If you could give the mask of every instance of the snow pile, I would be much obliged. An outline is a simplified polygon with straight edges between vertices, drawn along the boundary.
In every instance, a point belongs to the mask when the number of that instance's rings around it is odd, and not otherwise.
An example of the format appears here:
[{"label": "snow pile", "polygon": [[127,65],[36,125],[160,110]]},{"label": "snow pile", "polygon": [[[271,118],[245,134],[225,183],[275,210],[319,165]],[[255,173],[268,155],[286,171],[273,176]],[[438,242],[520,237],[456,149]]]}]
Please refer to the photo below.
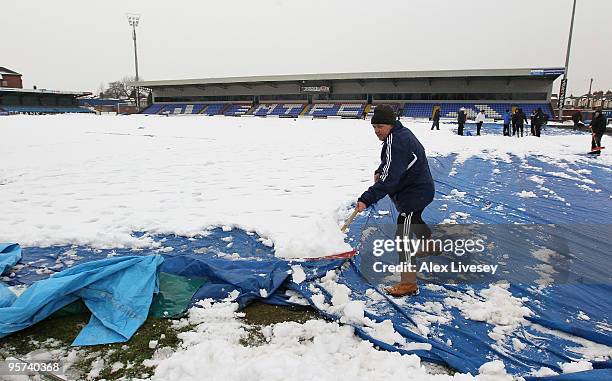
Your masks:
[{"label": "snow pile", "polygon": [[537,196],[534,192],[530,191],[522,190],[522,191],[517,193],[518,196],[522,198],[536,198]]},{"label": "snow pile", "polygon": [[560,364],[561,370],[562,368],[563,373],[572,373],[590,370],[594,369],[591,363],[587,361],[577,361],[579,362],[575,362]]},{"label": "snow pile", "polygon": [[412,317],[412,318],[416,324],[419,331],[423,336],[429,336],[430,334],[432,324],[449,324],[453,318],[451,313],[445,307],[442,303],[429,301],[421,304],[420,303],[416,303],[407,299],[405,303],[410,303],[416,310]]},{"label": "snow pile", "polygon": [[[325,296],[319,287],[311,285],[310,290],[315,294],[311,297],[316,307],[332,315],[340,316],[340,322],[354,325],[360,327],[367,333],[375,339],[386,343],[390,345],[396,345],[400,348],[407,349],[416,349],[415,344],[419,349],[430,350],[431,344],[411,343],[407,342],[405,338],[396,331],[391,320],[386,319],[380,322],[377,322],[365,316],[366,302],[359,300],[351,300],[351,291],[346,285],[337,283],[337,272],[330,270],[316,283],[322,288],[331,296],[331,305],[325,301]],[[428,330],[424,335],[427,335]]]},{"label": "snow pile", "polygon": [[[505,284],[494,284],[487,288],[482,290],[477,295],[472,289],[464,293],[454,292],[453,297],[445,298],[445,305],[455,307],[459,309],[464,317],[476,321],[481,321],[486,322],[495,326],[491,332],[488,333],[489,337],[496,341],[501,342],[505,340],[506,336],[513,332],[517,327],[526,323],[525,317],[533,315],[533,312],[523,305],[524,299],[515,298],[508,289],[509,285]],[[518,344],[514,344],[516,349]]]},{"label": "snow pile", "polygon": [[290,268],[292,268],[292,279],[295,283],[299,284],[306,280],[306,275],[303,269],[300,265],[294,265]]},{"label": "snow pile", "polygon": [[[454,376],[428,374],[417,355],[402,355],[396,352],[379,351],[370,343],[355,337],[352,327],[339,325],[321,320],[311,320],[304,323],[287,322],[265,327],[262,332],[266,342],[256,346],[245,346],[240,342],[247,337],[247,332],[238,319],[237,305],[232,303],[212,303],[205,301],[189,310],[189,316],[182,324],[195,325],[194,331],[180,334],[184,342],[181,348],[174,353],[157,354],[145,364],[156,367],[152,380],[177,381],[186,381],[206,379],[217,380],[332,380],[365,380],[399,378],[428,381],[457,380],[477,380],[470,375],[458,374]],[[480,369],[486,375],[500,374],[499,369]]]},{"label": "snow pile", "polygon": [[479,368],[479,372],[480,376],[478,378],[479,381],[513,381],[513,376],[506,374],[505,366],[503,362],[499,360],[494,360],[484,364]]},{"label": "snow pile", "polygon": [[554,376],[558,375],[558,373],[547,367],[542,367],[536,371],[532,372],[531,376],[539,377]]},{"label": "snow pile", "polygon": [[528,179],[540,185],[543,185],[545,181],[545,179],[543,177],[535,175],[533,175],[528,178]]}]

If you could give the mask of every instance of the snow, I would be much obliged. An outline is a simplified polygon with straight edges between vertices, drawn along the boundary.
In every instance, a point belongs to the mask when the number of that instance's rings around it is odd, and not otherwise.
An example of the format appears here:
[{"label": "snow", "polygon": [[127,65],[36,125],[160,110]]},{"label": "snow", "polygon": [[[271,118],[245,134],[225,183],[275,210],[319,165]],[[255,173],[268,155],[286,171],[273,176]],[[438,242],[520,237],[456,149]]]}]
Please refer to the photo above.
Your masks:
[{"label": "snow", "polygon": [[111,366],[111,373],[113,373],[123,368],[124,368],[124,364],[118,361],[116,362],[114,362]]},{"label": "snow", "polygon": [[543,333],[553,335],[565,340],[575,343],[576,344],[568,347],[568,349],[580,355],[580,358],[584,360],[595,361],[608,361],[612,356],[612,347],[569,334],[561,331],[549,329],[538,324],[531,324],[531,327]]},{"label": "snow", "polygon": [[568,363],[560,364],[563,373],[572,373],[590,370],[594,369],[591,363],[587,361],[579,361],[577,362],[572,362]]},{"label": "snow", "polygon": [[554,376],[558,375],[558,373],[547,367],[542,367],[536,371],[532,372],[532,375],[536,377]]},{"label": "snow", "polygon": [[[304,323],[286,322],[264,327],[261,332],[266,339],[263,343],[247,347],[239,343],[249,334],[242,322],[235,303],[214,303],[203,300],[198,306],[190,309],[187,317],[179,325],[194,325],[193,330],[179,334],[184,344],[173,353],[159,351],[145,364],[156,368],[150,380],[181,381],[201,380],[204,373],[207,379],[232,380],[254,379],[277,380],[365,380],[394,378],[426,381],[511,380],[505,371],[503,363],[495,361],[482,365],[478,378],[468,374],[442,375],[429,374],[417,356],[377,350],[372,344],[356,337],[351,326],[319,320],[310,320]],[[387,323],[378,328],[381,334],[393,334]],[[408,342],[407,346],[421,349],[424,344]]]},{"label": "snow", "polygon": [[294,265],[290,268],[292,268],[292,281],[298,284],[302,283],[306,278],[306,275],[303,269],[300,265]]},{"label": "snow", "polygon": [[[263,118],[204,118],[200,117],[164,118],[138,115],[126,117],[83,115],[13,116],[0,118],[0,149],[3,154],[0,194],[0,241],[18,242],[24,246],[43,246],[57,244],[79,244],[102,248],[158,248],[150,233],[171,233],[192,236],[218,225],[226,231],[237,228],[258,233],[266,245],[273,245],[279,257],[317,257],[351,250],[339,228],[344,213],[371,182],[371,173],[378,163],[380,145],[365,120],[326,120]],[[540,139],[524,137],[519,144],[510,144],[501,136],[457,137],[448,124],[432,134],[426,122],[405,121],[425,146],[429,156],[457,155],[457,164],[471,157],[508,159],[510,154],[521,158],[538,154],[555,162],[588,160],[583,153],[589,137],[546,136]],[[548,175],[568,177],[587,184],[590,180],[579,174],[573,176],[561,172]],[[465,192],[454,189],[448,197],[465,198]],[[132,235],[135,230],[149,232],[140,238]],[[597,158],[602,163],[611,163],[607,155]]]},{"label": "snow", "polygon": [[[534,313],[523,305],[524,300],[514,297],[508,289],[509,284],[495,284],[481,290],[477,295],[473,290],[466,293],[456,293],[444,300],[445,305],[458,308],[465,317],[472,320],[486,322],[495,326],[493,330],[489,333],[489,337],[501,343],[510,334],[519,326],[527,323],[525,316],[530,316]],[[522,343],[514,343],[513,341],[512,345],[521,347]]]},{"label": "snow", "polygon": [[505,366],[503,362],[499,360],[496,360],[485,363],[479,369],[480,376],[478,381],[513,381],[513,377],[507,374],[505,370]]},{"label": "snow", "polygon": [[537,196],[534,192],[530,191],[522,190],[522,191],[517,193],[518,196],[522,198],[536,198]]},{"label": "snow", "polygon": [[535,175],[533,175],[528,178],[528,179],[540,185],[543,185],[545,181],[545,179],[543,177]]},{"label": "snow", "polygon": [[104,369],[105,363],[103,359],[95,359],[91,365],[91,369],[87,376],[88,379],[92,379],[97,378],[102,370]]}]

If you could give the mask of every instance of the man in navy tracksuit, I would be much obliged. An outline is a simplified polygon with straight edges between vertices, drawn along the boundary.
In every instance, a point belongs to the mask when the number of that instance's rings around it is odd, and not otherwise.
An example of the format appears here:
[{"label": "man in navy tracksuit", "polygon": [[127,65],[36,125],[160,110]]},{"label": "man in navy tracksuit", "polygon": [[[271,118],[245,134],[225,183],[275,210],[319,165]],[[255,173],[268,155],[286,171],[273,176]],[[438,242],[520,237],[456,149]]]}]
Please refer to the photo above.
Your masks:
[{"label": "man in navy tracksuit", "polygon": [[[433,201],[435,189],[424,148],[414,134],[397,120],[394,110],[389,105],[377,105],[371,120],[376,135],[383,143],[381,153],[381,163],[374,175],[375,183],[358,198],[357,210],[362,211],[388,195],[394,203],[399,213],[397,224],[396,236],[401,238],[415,234],[417,239],[430,239],[431,231],[422,218],[423,209]],[[413,295],[419,291],[416,282],[416,271],[412,272],[401,272],[401,282],[385,290],[393,296]],[[405,261],[414,265],[409,248],[404,247],[400,254],[400,261]]]}]

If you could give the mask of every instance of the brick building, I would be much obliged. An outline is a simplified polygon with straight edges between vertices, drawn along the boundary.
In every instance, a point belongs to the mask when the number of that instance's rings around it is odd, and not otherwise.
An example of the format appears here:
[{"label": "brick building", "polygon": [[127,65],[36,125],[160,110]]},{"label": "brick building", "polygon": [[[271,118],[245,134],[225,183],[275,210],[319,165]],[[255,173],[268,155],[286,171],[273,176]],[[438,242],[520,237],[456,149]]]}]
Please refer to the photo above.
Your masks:
[{"label": "brick building", "polygon": [[21,80],[22,75],[14,71],[4,67],[0,67],[0,87],[13,88],[23,88],[22,79]]}]

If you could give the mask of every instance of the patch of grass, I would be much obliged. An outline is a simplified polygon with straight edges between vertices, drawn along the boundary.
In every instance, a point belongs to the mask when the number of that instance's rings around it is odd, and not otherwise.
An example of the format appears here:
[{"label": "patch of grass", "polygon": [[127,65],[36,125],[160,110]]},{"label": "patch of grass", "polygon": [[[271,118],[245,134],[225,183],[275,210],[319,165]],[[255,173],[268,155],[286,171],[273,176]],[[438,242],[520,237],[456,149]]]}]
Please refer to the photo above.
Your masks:
[{"label": "patch of grass", "polygon": [[319,319],[322,317],[312,307],[288,307],[271,305],[259,302],[254,302],[242,310],[245,314],[244,321],[247,326],[246,329],[248,333],[247,337],[241,340],[241,345],[246,346],[257,346],[265,343],[265,338],[262,332],[262,328],[266,326],[278,323],[291,321],[301,323],[314,319]]},{"label": "patch of grass", "polygon": [[[149,317],[132,338],[128,342],[73,348],[79,350],[79,358],[70,369],[71,380],[76,373],[83,380],[91,370],[93,362],[99,359],[104,359],[104,366],[96,379],[114,380],[121,378],[139,378],[144,374],[153,375],[154,369],[143,365],[144,360],[151,359],[157,348],[166,347],[176,349],[180,344],[178,333],[188,331],[194,327],[188,326],[177,331],[173,326],[171,319],[156,319]],[[89,321],[90,313],[86,311],[76,314],[57,314],[28,328],[10,335],[0,340],[0,350],[5,354],[19,357],[38,349],[67,349],[80,331]],[[261,330],[263,327],[273,324],[290,321],[303,323],[308,320],[321,318],[319,314],[311,307],[282,307],[255,302],[244,309],[244,323],[249,334],[242,344],[246,346],[257,346],[266,342]],[[112,365],[120,361],[124,367],[112,373]],[[151,340],[158,340],[158,347],[152,349],[148,347]],[[49,338],[54,341],[52,345],[44,344]]]},{"label": "patch of grass", "polygon": [[[151,358],[157,348],[149,349],[149,341],[158,340],[158,347],[166,347],[177,348],[181,341],[177,336],[179,332],[189,330],[190,326],[180,330],[173,328],[171,320],[148,318],[133,337],[128,342],[93,346],[77,347],[82,353],[71,369],[71,373],[77,373],[85,377],[91,369],[93,362],[100,358],[104,359],[104,367],[96,379],[111,379],[138,377],[145,373],[152,374],[153,369],[143,365],[143,361]],[[67,348],[89,320],[90,313],[74,315],[49,318],[26,329],[15,333],[5,338],[0,341],[0,349],[5,354],[19,357],[38,349],[45,348],[44,342],[50,338],[60,342],[62,348]],[[125,366],[114,372],[110,372],[114,362],[120,362]],[[132,366],[129,369],[125,368],[128,364]],[[53,346],[54,350],[58,346]]]},{"label": "patch of grass", "polygon": [[[111,354],[105,356],[105,366],[98,378],[105,379],[116,379],[122,377],[132,378],[139,377],[144,373],[152,374],[154,369],[143,365],[144,361],[151,358],[157,348],[164,347],[177,348],[181,340],[176,336],[179,332],[172,327],[172,321],[167,319],[158,319],[148,318],[143,325],[129,341],[125,343],[110,344],[91,347],[91,350],[104,351]],[[125,366],[115,372],[111,372],[113,363],[120,362]],[[152,340],[157,340],[158,344],[156,348],[149,348],[149,342]],[[92,368],[90,363],[87,369]],[[129,369],[125,367],[131,365]]]},{"label": "patch of grass", "polygon": [[8,354],[23,355],[40,348],[41,343],[49,339],[57,340],[66,346],[69,346],[79,332],[87,323],[89,319],[89,314],[79,314],[70,316],[46,319],[28,328],[12,334],[0,340],[0,348],[3,352]]},{"label": "patch of grass", "polygon": [[244,319],[247,324],[258,325],[267,325],[291,321],[303,323],[308,320],[316,319],[320,319],[321,317],[316,310],[308,306],[300,307],[290,307],[271,305],[259,302],[253,302],[242,310],[245,314],[245,318]]}]

